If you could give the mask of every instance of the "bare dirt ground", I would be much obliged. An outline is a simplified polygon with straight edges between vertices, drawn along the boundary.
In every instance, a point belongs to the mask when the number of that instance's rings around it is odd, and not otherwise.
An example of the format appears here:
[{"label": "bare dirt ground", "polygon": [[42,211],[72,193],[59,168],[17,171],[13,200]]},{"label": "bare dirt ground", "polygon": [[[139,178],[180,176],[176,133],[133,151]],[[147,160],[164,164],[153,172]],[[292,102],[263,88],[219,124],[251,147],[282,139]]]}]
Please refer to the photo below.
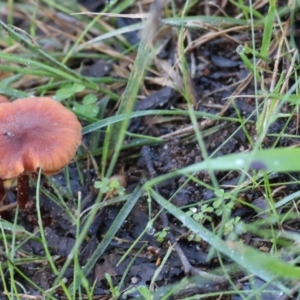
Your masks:
[{"label": "bare dirt ground", "polygon": [[[250,31],[245,29],[235,30],[203,40],[211,31],[207,28],[200,30],[189,29],[186,56],[189,68],[194,110],[221,117],[216,119],[202,118],[200,125],[208,155],[215,157],[247,151],[252,148],[251,141],[256,140],[257,104],[254,98],[255,91],[253,80],[246,80],[251,75],[236,50],[239,45],[250,44],[252,39]],[[219,258],[215,253],[207,259],[210,248],[206,242],[199,240],[173,217],[165,213],[154,221],[152,230],[145,231],[149,221],[149,204],[147,196],[142,196],[89,275],[88,281],[95,284],[93,299],[112,299],[112,294],[104,273],[110,274],[113,286],[118,286],[123,279],[122,290],[134,286],[149,285],[173,241],[181,250],[172,251],[157,277],[155,283],[156,288],[176,283],[187,276],[197,274],[196,270],[208,272],[220,267]],[[132,119],[128,132],[162,138],[159,143],[123,150],[114,172],[126,177],[127,182],[126,193],[132,192],[136,185],[149,179],[203,161],[203,156],[188,116],[166,116],[158,115]],[[77,206],[74,196],[79,190],[82,195],[82,210],[89,208],[94,203],[98,192],[93,187],[97,174],[83,155],[78,162],[84,170],[84,181],[80,180],[77,164],[73,163],[68,166],[69,182],[67,182],[64,171],[52,177],[53,184],[42,178],[41,208],[47,243],[52,255],[57,257],[56,264],[58,268],[63,264],[76,241],[76,229],[70,218],[49,196],[58,191],[70,210],[75,214]],[[187,181],[186,176],[178,176],[157,187],[157,191],[167,199],[172,198],[172,203],[188,211],[192,207],[199,215],[200,222],[210,229],[219,225],[221,216],[209,211],[203,211],[203,202],[215,199],[215,194],[209,187],[211,177],[209,172],[198,172],[195,177],[207,185],[194,181]],[[46,255],[38,238],[25,241],[17,252],[18,258],[37,257],[36,262],[23,263],[18,266],[20,273],[14,276],[32,296],[40,296],[40,292],[23,278],[23,274],[46,291],[53,286],[55,275],[47,263],[40,258]],[[186,100],[173,88],[155,83],[155,75],[148,73],[134,111],[157,109],[187,109]],[[123,205],[117,204],[99,210],[79,251],[80,265],[85,264],[107,232]],[[73,58],[67,64],[85,76],[98,77],[124,78],[125,71],[129,73],[129,62],[134,58],[133,54],[127,61],[121,60],[110,61],[90,58]],[[285,147],[299,144],[293,135],[298,131],[299,121],[297,115],[274,121],[263,142],[264,147]],[[176,28],[166,27],[161,37],[161,50],[154,59],[158,72],[177,72],[176,68],[170,69],[176,62]],[[29,200],[25,209],[19,212],[17,224],[29,232],[34,232],[38,224],[35,207],[35,178],[31,178],[33,183]],[[282,187],[274,192],[274,199],[299,191],[298,174],[276,174],[269,179],[271,185]],[[187,287],[173,299],[180,299],[197,294],[231,289],[229,282],[208,281],[207,285]],[[264,189],[259,185],[239,193],[238,198],[245,202],[265,207]],[[220,188],[229,191],[239,182],[241,173],[236,171],[215,173]],[[258,213],[252,208],[238,203],[232,209],[232,218],[240,217],[244,222],[250,221]],[[244,243],[266,252],[272,245],[268,242],[247,233],[240,238]],[[266,65],[265,86],[269,85],[277,47],[270,54],[270,63]],[[82,1],[82,5],[93,12],[100,12],[103,6],[102,1]],[[189,15],[206,15],[207,7],[200,2],[189,11]],[[234,5],[226,1],[217,1],[226,3],[222,9],[229,16],[234,17],[239,13]],[[141,39],[139,31],[123,34],[129,44],[134,45]],[[14,184],[7,190],[5,204],[13,203],[17,199]],[[116,16],[115,21],[120,29],[136,21]],[[17,14],[15,26],[26,29],[29,21],[23,18],[22,14]],[[72,36],[72,27],[63,22],[53,25],[58,30],[65,30]],[[71,284],[75,271],[71,264],[64,276],[67,283]],[[14,223],[15,210],[3,212],[2,218]],[[105,118],[114,114],[116,102],[112,102],[106,107]],[[124,85],[112,86],[112,92],[122,95]],[[152,202],[150,215],[155,216],[161,208]],[[125,260],[118,265],[120,259],[137,239],[139,240],[126,256]],[[57,299],[64,299],[64,292],[60,288],[55,291]],[[92,143],[91,134],[86,134],[83,141],[88,146]],[[35,86],[35,82],[26,81],[23,85],[28,89]],[[288,68],[288,62],[284,60],[278,67],[282,70]],[[3,262],[7,260],[3,244],[0,249]],[[285,225],[297,229],[299,224],[294,221]],[[262,14],[266,13],[268,4],[257,9]],[[210,14],[219,13],[217,7],[209,7]],[[248,283],[240,282],[240,290],[249,288]],[[166,235],[160,239],[154,234],[165,231]],[[135,6],[122,13],[132,13],[137,10]],[[262,33],[258,29],[255,38],[260,41]],[[223,263],[231,265],[230,259],[222,257]],[[9,281],[8,272],[3,270],[3,278]],[[236,280],[246,275],[239,271],[236,275]],[[104,136],[100,135],[98,147],[104,142]],[[236,93],[239,86],[239,93],[229,102],[229,98]],[[247,120],[243,128],[238,120]],[[134,298],[140,297],[138,293],[128,296]],[[282,110],[288,113],[290,108],[286,106]],[[262,286],[258,278],[254,284]],[[0,299],[7,299],[1,292]],[[240,299],[237,295],[228,299]],[[122,279],[123,273],[127,272],[126,277]],[[183,257],[188,261],[184,265]],[[274,295],[267,299],[276,299]],[[282,16],[283,21],[289,16]]]}]

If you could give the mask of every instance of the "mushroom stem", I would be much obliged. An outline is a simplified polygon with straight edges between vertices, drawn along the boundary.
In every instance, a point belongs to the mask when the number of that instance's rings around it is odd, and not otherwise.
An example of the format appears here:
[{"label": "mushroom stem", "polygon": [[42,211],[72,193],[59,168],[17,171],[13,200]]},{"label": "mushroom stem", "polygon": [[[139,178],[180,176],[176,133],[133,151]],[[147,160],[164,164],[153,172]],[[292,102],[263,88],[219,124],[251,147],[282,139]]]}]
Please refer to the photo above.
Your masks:
[{"label": "mushroom stem", "polygon": [[19,206],[19,208],[24,208],[28,200],[29,194],[29,177],[27,174],[23,174],[18,177],[17,188],[17,202]]},{"label": "mushroom stem", "polygon": [[4,202],[6,194],[4,184],[2,179],[0,179],[0,202],[3,206],[4,204]]}]

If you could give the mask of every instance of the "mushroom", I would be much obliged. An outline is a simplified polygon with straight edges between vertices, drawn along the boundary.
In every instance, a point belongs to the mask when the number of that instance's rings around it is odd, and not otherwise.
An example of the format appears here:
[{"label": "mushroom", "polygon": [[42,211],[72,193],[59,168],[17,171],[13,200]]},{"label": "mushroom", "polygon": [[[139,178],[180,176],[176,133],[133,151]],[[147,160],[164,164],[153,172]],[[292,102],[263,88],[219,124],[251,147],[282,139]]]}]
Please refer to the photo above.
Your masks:
[{"label": "mushroom", "polygon": [[82,128],[76,116],[61,104],[53,99],[46,97],[33,97],[15,100],[14,102],[0,103],[0,178],[3,180],[7,179],[18,178],[18,185],[17,200],[20,207],[24,208],[28,198],[29,177],[28,174],[37,172],[40,168],[43,174],[48,175],[55,174],[70,162],[73,158],[81,141],[82,134],[81,133]]},{"label": "mushroom", "polygon": [[1,95],[0,96],[0,103],[8,103],[9,101],[5,96]]}]

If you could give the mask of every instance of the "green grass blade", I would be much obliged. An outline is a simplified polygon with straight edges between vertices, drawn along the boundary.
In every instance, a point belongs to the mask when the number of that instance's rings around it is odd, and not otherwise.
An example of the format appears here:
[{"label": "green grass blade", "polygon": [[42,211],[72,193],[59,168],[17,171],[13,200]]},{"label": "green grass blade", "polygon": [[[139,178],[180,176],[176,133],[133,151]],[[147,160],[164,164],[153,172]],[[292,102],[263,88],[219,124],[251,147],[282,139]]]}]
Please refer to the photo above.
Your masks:
[{"label": "green grass blade", "polygon": [[88,41],[89,42],[83,43],[84,44],[80,45],[80,48],[84,48],[87,45],[94,45],[103,41],[103,40],[111,38],[121,34],[128,33],[133,31],[140,30],[144,27],[143,23],[138,23],[136,24],[128,25],[128,26],[108,32],[97,37]]},{"label": "green grass blade", "polygon": [[28,94],[25,92],[19,91],[15,89],[11,88],[7,86],[2,85],[2,83],[0,83],[0,94],[4,94],[4,95],[13,97],[14,98],[24,98],[28,97]]},{"label": "green grass blade", "polygon": [[[213,16],[192,16],[188,17],[180,18],[182,17],[167,18],[162,20],[162,23],[165,25],[177,27],[193,27],[193,22],[195,22],[194,26],[197,27],[196,24],[202,23],[217,24],[226,25],[230,24],[243,25],[247,25],[247,21],[242,19],[237,19],[233,18]],[[141,22],[134,24],[118,29],[112,31],[104,34],[89,41],[80,45],[80,48],[84,48],[87,45],[96,44],[101,42],[106,39],[107,39],[126,33],[138,30],[141,30],[145,25]]]},{"label": "green grass blade", "polygon": [[[89,133],[107,126],[118,122],[124,121],[124,120],[138,117],[154,115],[160,115],[158,116],[167,115],[189,115],[190,113],[189,111],[183,110],[146,110],[144,111],[140,111],[129,113],[131,114],[127,113],[117,115],[101,120],[95,122],[91,124],[84,127],[82,132],[85,134]],[[238,122],[238,120],[233,118],[223,117],[219,117],[219,116],[208,113],[202,112],[195,112],[197,111],[193,112],[195,116],[200,117],[204,117],[213,119],[218,120],[230,121],[234,122]]]},{"label": "green grass blade", "polygon": [[232,154],[212,159],[209,159],[200,163],[172,172],[168,174],[157,177],[149,181],[145,184],[145,188],[147,189],[163,181],[179,175],[184,175],[187,173],[192,173],[207,170],[222,170],[226,171],[239,170],[247,170],[249,167],[256,170],[280,172],[285,172],[300,171],[300,148],[278,148],[276,149],[271,149],[246,153]]},{"label": "green grass blade", "polygon": [[[24,36],[16,32],[9,26],[0,20],[0,25],[8,34],[8,35],[16,41],[22,44],[31,51],[47,61],[52,65],[51,69],[55,69],[61,73],[65,73],[63,78],[72,78],[77,81],[74,81],[82,84],[93,90],[98,90],[97,84],[80,75],[80,74],[74,71],[58,61],[44,51],[41,47],[28,37],[24,37]],[[45,64],[39,64],[42,65],[47,69]],[[3,55],[5,53],[0,53]]]},{"label": "green grass blade", "polygon": [[[185,214],[182,210],[166,200],[153,190],[151,190],[151,194],[154,199],[171,214],[180,221],[190,230],[195,233],[217,250],[224,254],[252,273],[269,282],[275,280],[279,277],[300,278],[300,270],[296,267],[285,263],[276,258],[269,255],[253,249],[240,243],[228,242],[224,242],[223,240],[190,217]],[[288,290],[285,286],[278,282],[277,283],[278,285],[283,291],[288,292]]]},{"label": "green grass blade", "polygon": [[[250,13],[250,7],[248,7],[252,4],[242,4],[232,0],[229,1],[235,6],[241,9],[245,15],[249,13]],[[254,16],[259,19],[261,20],[265,19],[263,18],[265,17],[256,10],[252,9],[252,12],[253,16]]]},{"label": "green grass blade", "polygon": [[[124,222],[128,215],[136,204],[136,203],[142,195],[142,191],[140,186],[138,185],[133,192],[129,198],[125,203],[107,232],[105,236],[99,245],[82,270],[84,275],[87,276],[90,272],[98,260],[104,252],[111,241]],[[71,286],[70,289],[77,289],[81,282],[81,278],[77,278],[77,282],[76,286]]]},{"label": "green grass blade", "polygon": [[247,56],[245,53],[245,47],[241,45],[239,45],[236,50],[243,62],[247,69],[248,68],[255,76],[256,74],[256,78],[261,82],[261,77],[258,71],[259,70],[255,64],[254,66],[253,60],[251,61]]},{"label": "green grass blade", "polygon": [[137,56],[131,71],[127,86],[121,99],[121,102],[117,114],[128,114],[128,116],[123,122],[112,127],[112,131],[110,145],[111,149],[114,149],[113,155],[107,172],[107,177],[110,176],[116,163],[118,157],[121,150],[122,145],[126,135],[126,130],[129,124],[129,119],[131,111],[132,112],[140,86],[143,80],[146,69],[152,59],[154,53],[153,44],[153,40],[156,33],[153,25],[156,20],[151,21],[151,17],[145,27],[143,36],[138,49]]},{"label": "green grass blade", "polygon": [[[50,66],[43,63],[37,62],[39,61],[29,59],[25,59],[21,57],[18,56],[5,53],[0,53],[0,58],[5,60],[6,61],[11,61],[22,65],[25,67],[29,67],[35,69],[39,69],[48,72],[48,76],[51,77],[55,76],[58,78],[66,79],[72,82],[77,83],[81,85],[83,84],[83,85],[87,83],[86,80],[79,79],[78,76],[73,76],[73,74],[70,74],[59,68]],[[95,86],[95,83],[92,83],[93,87]],[[90,84],[88,87],[92,88],[91,87]]]},{"label": "green grass blade", "polygon": [[260,52],[261,56],[265,59],[267,59],[269,54],[269,50],[271,41],[274,23],[276,11],[276,1],[274,0],[269,0],[269,8],[267,16],[263,19],[265,19],[264,25],[265,24],[263,32],[263,38],[261,47]]}]

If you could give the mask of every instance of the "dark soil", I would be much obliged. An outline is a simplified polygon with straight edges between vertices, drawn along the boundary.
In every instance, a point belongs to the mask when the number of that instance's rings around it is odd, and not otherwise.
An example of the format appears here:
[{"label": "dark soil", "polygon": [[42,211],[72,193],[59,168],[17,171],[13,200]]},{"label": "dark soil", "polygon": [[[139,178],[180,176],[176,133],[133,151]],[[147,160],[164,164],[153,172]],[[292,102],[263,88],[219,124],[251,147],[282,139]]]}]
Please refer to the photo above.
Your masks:
[{"label": "dark soil", "polygon": [[[114,239],[96,264],[88,279],[91,284],[95,282],[94,299],[111,299],[111,293],[104,273],[110,274],[114,287],[119,284],[124,272],[128,272],[123,283],[121,290],[125,290],[132,286],[149,285],[153,276],[172,243],[176,241],[191,267],[187,270],[178,251],[173,251],[156,279],[156,288],[177,283],[188,275],[194,275],[194,269],[212,272],[220,267],[219,258],[215,255],[208,257],[209,247],[207,243],[190,238],[191,233],[174,218],[166,214],[154,222],[153,229],[145,233],[138,241],[122,263],[118,264],[121,257],[140,236],[149,223],[149,205],[147,197],[142,197],[134,208]],[[208,154],[214,157],[241,152],[251,149],[250,139],[255,141],[256,102],[250,95],[255,95],[253,80],[243,88],[234,100],[228,103],[228,99],[235,91],[239,83],[246,78],[249,74],[236,50],[238,45],[252,42],[248,31],[234,31],[227,33],[227,37],[219,36],[191,49],[186,55],[190,66],[193,91],[197,111],[217,115],[227,106],[221,116],[248,120],[243,129],[239,122],[199,119],[201,130],[205,137],[205,144]],[[118,174],[123,169],[128,182],[127,193],[131,193],[139,182],[203,161],[203,155],[192,131],[185,130],[191,126],[189,117],[174,117],[167,119],[157,116],[133,119],[130,124],[129,131],[164,138],[163,143],[123,152],[114,174]],[[41,209],[43,216],[46,238],[51,254],[56,256],[56,265],[58,269],[62,266],[76,241],[75,225],[71,223],[69,216],[49,197],[57,188],[71,212],[75,213],[77,208],[76,194],[80,191],[83,199],[83,209],[90,207],[97,197],[97,192],[92,186],[97,177],[95,170],[87,167],[86,159],[81,159],[79,163],[85,171],[83,181],[81,180],[75,163],[68,166],[70,185],[65,181],[64,171],[52,177],[52,183],[45,178],[42,179]],[[51,288],[56,276],[43,258],[45,254],[43,247],[38,239],[31,239],[22,245],[17,252],[20,258],[29,257],[36,257],[36,261],[18,266],[20,273],[15,275],[31,296],[41,296],[39,292],[19,274],[24,274],[44,290]],[[199,212],[203,204],[217,198],[212,190],[183,176],[179,176],[165,182],[156,189],[166,199],[172,198],[172,203],[188,211],[191,205]],[[178,92],[169,87],[164,87],[145,81],[145,86],[149,94],[139,94],[144,97],[135,105],[135,110],[186,108],[186,101]],[[92,254],[121,209],[122,203],[99,210],[86,238],[79,251],[80,263],[84,265]],[[279,119],[273,123],[264,141],[264,147],[290,146],[298,144],[298,140],[291,136],[298,132],[298,116],[292,112],[295,117]],[[17,224],[34,233],[38,226],[35,207],[35,178],[32,178],[30,199],[25,209],[19,212]],[[173,298],[180,299],[193,295],[232,289],[230,282],[217,283],[209,281],[204,285],[190,284]],[[80,62],[84,66],[81,72],[87,76],[99,77],[108,75],[113,77],[117,76],[110,62],[87,59]],[[299,190],[299,174],[276,174],[268,180],[273,184],[285,186],[274,197],[280,199],[282,194],[287,195]],[[264,207],[264,189],[259,186],[255,188],[246,188],[237,195],[240,200]],[[215,173],[216,179],[225,192],[230,192],[239,181],[242,174],[236,171]],[[174,55],[176,44],[175,34],[158,55],[158,59],[163,60],[173,65],[176,59]],[[233,208],[232,217],[241,217],[245,222],[249,221],[256,215],[256,211],[239,203]],[[245,243],[268,252],[270,245],[249,234],[240,237]],[[89,10],[100,11],[103,7],[103,1],[86,1],[85,5]],[[14,185],[7,190],[5,204],[13,203],[17,198]],[[211,221],[207,220],[203,222],[209,229],[219,224],[221,217],[211,214]],[[161,232],[167,223],[169,228],[168,234],[163,242],[158,242],[154,233]],[[194,176],[202,182],[210,184],[212,179],[208,172],[200,172]],[[73,267],[71,265],[64,276],[68,285],[73,282]],[[196,41],[208,32],[191,30],[191,40]],[[125,35],[129,43],[135,44],[139,39],[138,32]],[[16,211],[12,210],[4,212],[2,217],[13,223]],[[268,288],[271,292],[263,299],[276,299],[279,294],[276,287]],[[231,16],[235,16],[237,11],[229,2],[223,9]],[[122,27],[129,23],[128,19],[116,18],[118,26]],[[277,47],[270,55],[270,64],[265,66],[268,70],[272,70],[272,63]],[[1,242],[1,261],[5,262],[10,259],[4,254],[4,247]],[[249,281],[240,282],[240,289],[250,290]],[[152,203],[152,217],[161,209],[157,204]],[[237,280],[245,276],[240,270],[232,279],[237,285]],[[57,299],[64,299],[63,291],[59,289],[54,292]],[[198,14],[204,14],[203,7],[199,5],[192,10]],[[257,288],[263,284],[258,278],[253,280]],[[288,68],[287,62],[283,61],[280,68],[284,69]],[[88,146],[90,137],[86,135],[83,140]],[[224,264],[231,265],[226,257],[222,257]],[[139,298],[138,293],[133,293],[129,298]],[[288,112],[293,108],[284,106],[283,111]],[[25,21],[21,20],[16,26],[25,25]],[[298,228],[299,224],[293,223],[289,227]],[[9,273],[4,270],[4,279],[9,277]],[[267,11],[267,6],[263,6],[260,13]],[[76,68],[78,61],[74,60],[71,64]],[[123,90],[114,90],[121,95]],[[0,299],[7,299],[4,295],[0,295]],[[237,296],[229,299],[241,299]],[[290,136],[277,138],[286,134]]]}]

